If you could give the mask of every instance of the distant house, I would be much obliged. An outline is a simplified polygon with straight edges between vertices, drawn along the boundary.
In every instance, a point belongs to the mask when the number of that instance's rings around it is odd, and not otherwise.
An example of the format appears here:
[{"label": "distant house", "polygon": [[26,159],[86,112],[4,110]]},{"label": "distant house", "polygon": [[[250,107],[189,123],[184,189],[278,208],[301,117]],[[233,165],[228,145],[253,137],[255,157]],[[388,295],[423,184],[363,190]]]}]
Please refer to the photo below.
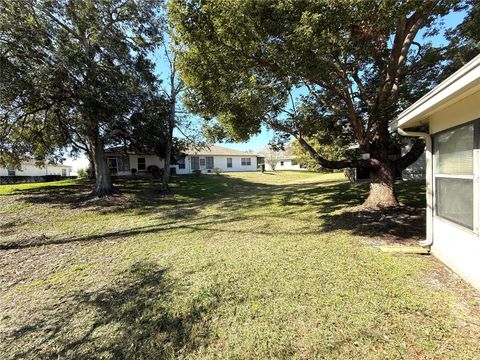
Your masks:
[{"label": "distant house", "polygon": [[[420,156],[416,161],[403,170],[401,175],[403,180],[425,180],[426,175],[425,162],[425,152],[420,155]],[[410,150],[413,145],[413,141],[411,143],[402,147],[401,152],[402,157]]]},{"label": "distant house", "polygon": [[12,167],[4,168],[0,167],[0,174],[1,182],[6,183],[28,181],[45,181],[49,177],[55,176],[60,177],[67,177],[71,176],[72,167],[68,165],[45,163],[39,165],[33,160],[26,160],[21,163],[20,169]]},{"label": "distant house", "polygon": [[191,173],[195,170],[199,170],[202,172],[211,172],[216,168],[223,172],[257,171],[257,155],[249,152],[234,150],[226,147],[218,146],[208,146],[208,147],[197,149],[190,149],[185,152],[185,156],[177,161],[177,165],[175,165],[176,172],[179,174],[187,174]]},{"label": "distant house", "polygon": [[[480,264],[479,260],[480,250],[480,55],[479,55],[415,103],[400,114],[393,125],[401,135],[424,138],[426,143],[425,163],[426,175],[426,211],[427,217],[426,221],[427,239],[421,244],[431,248],[431,252],[464,278],[480,289]],[[421,132],[417,129],[427,129],[428,132]]]},{"label": "distant house", "polygon": [[108,166],[112,175],[127,176],[132,175],[132,169],[135,169],[137,174],[142,174],[146,173],[149,166],[156,166],[160,169],[163,169],[164,163],[163,159],[156,155],[131,152],[125,151],[119,148],[105,150],[105,154]]},{"label": "distant house", "polygon": [[[171,165],[171,171],[180,174],[190,174],[195,170],[199,170],[204,173],[211,172],[216,168],[223,172],[253,171],[257,171],[257,155],[249,152],[235,150],[220,146],[210,146],[197,149],[192,148],[184,152],[183,156],[176,163]],[[106,159],[111,173],[115,175],[124,176],[129,176],[133,174],[131,169],[135,169],[136,174],[142,174],[147,173],[149,166],[156,166],[162,170],[164,165],[164,160],[157,155],[129,152],[119,148],[111,149],[105,151]]]},{"label": "distant house", "polygon": [[[275,170],[307,170],[306,168],[301,166],[296,160],[296,156],[294,155],[287,155],[283,156],[280,156],[279,159],[278,163],[276,165]],[[272,170],[271,166],[266,162],[265,163],[265,170],[270,171]]]}]

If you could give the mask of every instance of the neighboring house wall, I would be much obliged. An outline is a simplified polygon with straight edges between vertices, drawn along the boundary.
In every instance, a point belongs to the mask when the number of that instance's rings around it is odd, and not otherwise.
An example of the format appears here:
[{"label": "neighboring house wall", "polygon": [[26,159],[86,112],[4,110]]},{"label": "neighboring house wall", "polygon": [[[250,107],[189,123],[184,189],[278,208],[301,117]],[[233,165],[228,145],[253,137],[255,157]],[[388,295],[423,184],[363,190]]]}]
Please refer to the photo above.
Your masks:
[{"label": "neighboring house wall", "polygon": [[[178,164],[175,166],[177,174],[188,174],[193,172],[193,165],[192,161],[196,164],[196,160],[192,160],[192,156],[194,158],[198,158],[199,169],[203,172],[207,172],[216,168],[220,169],[221,172],[230,172],[253,171],[257,171],[257,157],[254,155],[216,155],[212,156],[202,155],[188,155],[181,162],[185,163],[183,166]],[[210,162],[207,167],[208,157],[213,158],[213,167]],[[249,159],[249,162],[244,160]],[[207,168],[211,166],[211,169]]]},{"label": "neighboring house wall", "polygon": [[107,153],[106,157],[108,165],[111,170],[111,172],[121,176],[127,176],[132,175],[131,170],[136,169],[138,174],[146,173],[147,166],[155,165],[162,169],[163,169],[163,159],[161,159],[155,155],[128,154],[123,154]]},{"label": "neighboring house wall", "polygon": [[[67,166],[47,164],[45,167],[38,166],[33,163],[21,163],[21,169],[10,169],[4,168],[0,168],[0,176],[43,176],[48,175],[71,176],[71,167]],[[12,174],[14,170],[14,175]]]},{"label": "neighboring house wall", "polygon": [[[295,164],[292,164],[293,160],[294,159],[281,159],[277,164],[275,168],[275,170],[307,170],[306,168],[302,168],[299,163]],[[265,170],[270,171],[272,170],[271,166],[266,162],[265,163]]]},{"label": "neighboring house wall", "polygon": [[[424,180],[426,175],[425,164],[425,153],[422,154],[414,163],[410,164],[407,168],[403,170],[402,175],[402,180]],[[402,147],[402,156],[406,154],[411,148],[412,144]]]}]

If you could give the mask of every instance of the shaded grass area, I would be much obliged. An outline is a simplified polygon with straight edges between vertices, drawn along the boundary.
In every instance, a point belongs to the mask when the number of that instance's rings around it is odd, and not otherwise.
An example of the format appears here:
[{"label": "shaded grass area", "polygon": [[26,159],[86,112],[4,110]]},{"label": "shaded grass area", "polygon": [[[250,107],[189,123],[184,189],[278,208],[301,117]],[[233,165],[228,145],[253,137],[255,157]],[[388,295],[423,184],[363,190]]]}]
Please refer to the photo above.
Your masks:
[{"label": "shaded grass area", "polygon": [[412,237],[422,237],[422,225],[413,234],[400,231],[406,222],[422,222],[423,189],[420,183],[398,184],[399,199],[407,206],[399,213],[400,221],[387,212],[363,213],[357,209],[368,186],[348,184],[340,174],[280,172],[270,174],[244,173],[216,176],[180,176],[173,179],[174,197],[160,197],[158,184],[145,181],[129,181],[116,184],[123,192],[108,199],[88,200],[89,185],[76,182],[46,187],[11,189],[0,200],[0,260],[1,276],[0,353],[11,359],[27,358],[114,359],[128,358],[145,359],[178,358],[182,359],[331,358],[471,358],[479,352],[476,297],[469,297],[469,306],[459,309],[456,288],[431,286],[426,276],[437,266],[425,257],[399,257],[382,253],[370,246],[373,237],[378,241],[406,241]]}]

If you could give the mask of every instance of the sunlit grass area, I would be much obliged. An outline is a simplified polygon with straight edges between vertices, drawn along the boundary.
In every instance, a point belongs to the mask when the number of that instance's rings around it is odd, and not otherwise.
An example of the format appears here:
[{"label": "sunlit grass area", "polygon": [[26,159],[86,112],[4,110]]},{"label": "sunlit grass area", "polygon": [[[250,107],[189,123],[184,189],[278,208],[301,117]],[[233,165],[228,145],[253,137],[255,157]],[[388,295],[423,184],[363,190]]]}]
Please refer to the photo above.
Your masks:
[{"label": "sunlit grass area", "polygon": [[[407,241],[410,233],[400,231],[382,220],[383,213],[373,220],[355,208],[366,195],[367,185],[349,184],[340,173],[274,172],[268,173],[238,173],[225,175],[179,176],[173,179],[174,197],[160,197],[157,183],[139,180],[116,183],[121,193],[110,199],[88,199],[89,185],[76,181],[0,187],[0,263],[1,279],[0,318],[0,354],[7,359],[67,358],[72,359],[259,359],[366,358],[370,359],[473,358],[480,353],[478,304],[474,297],[460,307],[458,289],[433,277],[440,265],[426,256],[399,256],[380,252],[375,244],[385,241]],[[399,200],[411,207],[422,207],[424,202],[423,184],[403,183],[398,185]],[[423,227],[423,219],[413,218],[417,222]]]}]

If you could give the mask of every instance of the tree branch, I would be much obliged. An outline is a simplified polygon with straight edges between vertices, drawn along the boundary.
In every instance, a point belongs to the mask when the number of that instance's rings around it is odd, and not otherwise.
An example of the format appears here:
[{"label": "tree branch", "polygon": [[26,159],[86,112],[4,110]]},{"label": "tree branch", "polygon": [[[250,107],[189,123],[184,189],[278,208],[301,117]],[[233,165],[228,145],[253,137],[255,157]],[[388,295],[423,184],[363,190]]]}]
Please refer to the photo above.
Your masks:
[{"label": "tree branch", "polygon": [[424,151],[425,145],[424,141],[421,139],[417,139],[410,150],[404,155],[400,158],[395,161],[394,164],[398,172],[400,172],[413,163],[422,155]]}]

